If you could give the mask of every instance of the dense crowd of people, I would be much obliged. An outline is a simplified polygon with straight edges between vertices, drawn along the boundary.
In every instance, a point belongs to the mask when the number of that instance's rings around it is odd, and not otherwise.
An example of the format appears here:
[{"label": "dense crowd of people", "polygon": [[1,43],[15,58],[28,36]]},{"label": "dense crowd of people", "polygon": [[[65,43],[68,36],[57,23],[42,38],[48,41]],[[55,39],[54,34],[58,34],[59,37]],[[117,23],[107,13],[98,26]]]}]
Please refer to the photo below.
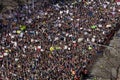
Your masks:
[{"label": "dense crowd of people", "polygon": [[99,45],[94,45],[97,44],[104,44],[104,40],[108,37],[105,36],[107,35],[114,29],[116,24],[119,20],[120,14],[120,6],[115,3],[116,2],[111,3],[106,0],[102,1],[103,0],[90,0],[86,1],[79,0],[74,2],[59,3],[52,5],[47,2],[39,3],[40,4],[36,3],[34,5],[28,4],[23,5],[15,8],[15,9],[7,11],[3,13],[2,13],[0,25],[2,28],[0,32],[0,58],[1,62],[0,73],[0,78],[4,80],[77,80],[78,78],[82,80],[83,76],[89,73],[89,68],[88,68],[93,62],[95,56],[101,54],[102,51]]}]

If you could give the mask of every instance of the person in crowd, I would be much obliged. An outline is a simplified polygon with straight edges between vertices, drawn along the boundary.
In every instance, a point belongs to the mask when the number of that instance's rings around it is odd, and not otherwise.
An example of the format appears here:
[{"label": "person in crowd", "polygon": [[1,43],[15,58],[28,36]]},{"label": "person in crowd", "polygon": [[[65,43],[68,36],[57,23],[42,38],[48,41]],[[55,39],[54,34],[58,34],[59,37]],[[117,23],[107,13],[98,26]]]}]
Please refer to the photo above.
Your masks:
[{"label": "person in crowd", "polygon": [[20,7],[17,7],[13,10],[2,13],[2,17],[3,17],[2,21],[0,23],[0,27],[2,27],[0,35],[1,35],[0,40],[0,72],[1,76],[0,77],[4,80],[77,80],[81,79],[89,73],[89,67],[93,62],[95,56],[102,53],[103,49],[99,45],[95,45],[94,43],[99,44],[104,44],[108,34],[116,27],[115,24],[119,21],[120,11],[120,6],[119,6],[114,2],[108,2],[107,0],[101,1],[103,0],[79,0],[72,2],[73,1],[67,2],[61,2],[51,5],[50,4],[47,0],[39,5],[36,2],[33,10],[33,6],[30,4],[26,4]]}]

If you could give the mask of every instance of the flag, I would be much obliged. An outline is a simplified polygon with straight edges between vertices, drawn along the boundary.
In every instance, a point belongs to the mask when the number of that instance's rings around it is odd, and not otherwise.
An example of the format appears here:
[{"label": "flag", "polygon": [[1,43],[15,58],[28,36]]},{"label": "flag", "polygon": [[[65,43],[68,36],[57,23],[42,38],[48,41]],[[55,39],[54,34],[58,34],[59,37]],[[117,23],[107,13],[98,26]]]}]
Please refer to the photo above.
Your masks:
[{"label": "flag", "polygon": [[98,26],[92,25],[94,26],[91,26],[92,29],[94,29]]},{"label": "flag", "polygon": [[89,46],[88,49],[91,50],[92,48],[93,47]]},{"label": "flag", "polygon": [[20,25],[20,30],[23,31],[26,29],[26,26],[22,25],[21,27]]},{"label": "flag", "polygon": [[60,50],[62,48],[57,46],[55,48],[56,50]]},{"label": "flag", "polygon": [[18,35],[19,34],[22,32],[19,30],[16,31]]},{"label": "flag", "polygon": [[78,42],[79,42],[83,41],[83,38],[78,38]]},{"label": "flag", "polygon": [[52,46],[51,45],[50,50],[51,52],[55,50],[56,49]]}]

